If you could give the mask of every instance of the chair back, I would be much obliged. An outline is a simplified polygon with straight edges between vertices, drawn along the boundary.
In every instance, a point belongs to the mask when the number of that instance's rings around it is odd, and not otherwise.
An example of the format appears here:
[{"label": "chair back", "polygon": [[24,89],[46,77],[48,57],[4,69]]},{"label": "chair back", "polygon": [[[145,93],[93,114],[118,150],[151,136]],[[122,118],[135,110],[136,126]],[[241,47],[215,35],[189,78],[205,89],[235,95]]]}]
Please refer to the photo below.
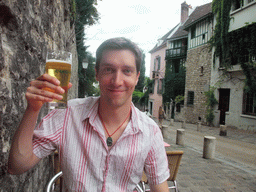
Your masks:
[{"label": "chair back", "polygon": [[53,176],[53,177],[49,182],[47,185],[47,187],[46,192],[51,192],[55,189],[53,189],[54,187],[54,185],[57,179],[58,180],[63,174],[61,170],[60,172]]},{"label": "chair back", "polygon": [[176,178],[180,164],[183,153],[183,151],[166,151],[167,156],[168,160],[168,165],[170,172],[170,177],[166,180],[171,181],[175,181],[176,179]]}]

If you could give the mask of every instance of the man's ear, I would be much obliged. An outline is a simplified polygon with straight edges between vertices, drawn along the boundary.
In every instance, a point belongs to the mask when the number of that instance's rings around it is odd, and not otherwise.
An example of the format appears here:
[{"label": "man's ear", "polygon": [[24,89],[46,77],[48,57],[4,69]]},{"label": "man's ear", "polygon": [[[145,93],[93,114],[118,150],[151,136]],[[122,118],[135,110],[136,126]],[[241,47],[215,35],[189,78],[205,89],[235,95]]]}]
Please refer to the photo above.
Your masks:
[{"label": "man's ear", "polygon": [[136,86],[137,84],[139,79],[140,73],[139,71],[137,75]]}]

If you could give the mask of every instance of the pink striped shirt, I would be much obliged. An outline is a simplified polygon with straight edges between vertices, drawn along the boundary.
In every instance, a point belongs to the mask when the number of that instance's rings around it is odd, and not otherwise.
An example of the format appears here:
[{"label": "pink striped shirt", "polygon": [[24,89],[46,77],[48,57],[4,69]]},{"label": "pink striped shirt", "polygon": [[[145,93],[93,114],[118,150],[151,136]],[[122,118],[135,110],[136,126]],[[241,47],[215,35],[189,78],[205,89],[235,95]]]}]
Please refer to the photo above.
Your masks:
[{"label": "pink striped shirt", "polygon": [[131,119],[123,133],[114,146],[109,151],[106,142],[104,129],[98,115],[98,98],[91,97],[86,99],[77,99],[69,101],[69,107],[64,110],[54,110],[46,116],[44,118],[34,131],[33,146],[34,154],[40,158],[47,156],[57,149],[60,155],[61,170],[63,171],[64,184],[67,191],[89,191],[96,192],[100,191],[105,192],[132,191],[141,178],[144,169],[150,184],[158,184],[164,182],[169,176],[167,160],[162,135],[160,130],[154,121],[141,112],[132,105],[132,112]]}]

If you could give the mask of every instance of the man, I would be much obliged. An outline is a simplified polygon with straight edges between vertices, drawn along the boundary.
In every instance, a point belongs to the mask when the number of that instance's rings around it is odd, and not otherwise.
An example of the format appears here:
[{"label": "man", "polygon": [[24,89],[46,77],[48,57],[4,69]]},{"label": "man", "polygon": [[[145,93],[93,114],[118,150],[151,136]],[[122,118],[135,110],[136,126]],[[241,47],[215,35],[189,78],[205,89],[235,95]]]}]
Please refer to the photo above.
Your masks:
[{"label": "man", "polygon": [[[10,153],[9,164],[9,172],[13,174],[19,174],[28,170],[38,163],[40,159],[50,154],[57,149],[60,155],[61,170],[63,171],[64,187],[66,191],[132,191],[140,180],[144,169],[152,191],[163,192],[168,190],[167,180],[169,173],[162,135],[157,125],[143,113],[138,110],[132,103],[132,94],[137,83],[140,73],[141,53],[138,47],[134,43],[127,39],[123,38],[114,38],[106,41],[101,44],[96,53],[96,78],[99,82],[101,92],[101,96],[97,98],[77,99],[69,101],[67,109],[54,110],[44,118],[34,131],[39,111],[43,104],[54,99],[61,99],[60,94],[64,92],[59,85],[59,81],[46,74],[42,75],[36,80],[31,82],[31,86],[27,90],[26,97],[28,102],[28,106],[18,129],[14,137]],[[47,87],[55,89],[57,93],[51,93],[42,89]]]}]

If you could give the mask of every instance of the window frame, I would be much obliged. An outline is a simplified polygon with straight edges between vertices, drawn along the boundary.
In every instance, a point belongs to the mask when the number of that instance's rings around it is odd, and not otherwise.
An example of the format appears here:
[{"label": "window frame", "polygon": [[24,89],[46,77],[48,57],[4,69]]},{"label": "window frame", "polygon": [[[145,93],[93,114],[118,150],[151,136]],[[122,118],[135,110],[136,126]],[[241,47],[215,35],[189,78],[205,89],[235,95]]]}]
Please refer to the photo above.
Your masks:
[{"label": "window frame", "polygon": [[187,104],[189,106],[193,106],[194,104],[195,95],[194,91],[188,91]]},{"label": "window frame", "polygon": [[242,114],[247,115],[256,116],[256,93],[246,93],[244,90],[243,99],[243,107]]}]

